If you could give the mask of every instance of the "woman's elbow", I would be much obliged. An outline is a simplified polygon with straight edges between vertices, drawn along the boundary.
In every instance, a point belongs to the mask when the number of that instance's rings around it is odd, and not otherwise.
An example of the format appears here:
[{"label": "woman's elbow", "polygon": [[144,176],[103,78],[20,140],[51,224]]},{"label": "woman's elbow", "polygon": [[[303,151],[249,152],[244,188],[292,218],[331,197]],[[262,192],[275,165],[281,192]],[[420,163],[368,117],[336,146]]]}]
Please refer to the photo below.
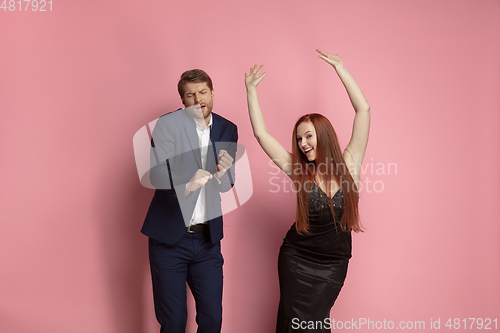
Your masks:
[{"label": "woman's elbow", "polygon": [[356,109],[356,113],[360,112],[364,112],[369,113],[370,111],[370,106],[367,102],[367,104],[361,106]]}]

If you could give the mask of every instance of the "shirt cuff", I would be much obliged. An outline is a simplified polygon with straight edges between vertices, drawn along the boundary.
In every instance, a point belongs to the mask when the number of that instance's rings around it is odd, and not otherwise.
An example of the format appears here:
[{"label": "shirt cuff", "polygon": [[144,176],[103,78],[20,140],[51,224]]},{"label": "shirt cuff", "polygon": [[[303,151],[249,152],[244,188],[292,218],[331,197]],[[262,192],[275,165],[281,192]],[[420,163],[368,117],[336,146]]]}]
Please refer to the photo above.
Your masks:
[{"label": "shirt cuff", "polygon": [[219,179],[217,176],[217,173],[214,173],[214,178],[218,181],[219,185],[222,184],[222,183],[224,180],[226,176],[226,174],[225,172],[222,178],[223,179]]}]

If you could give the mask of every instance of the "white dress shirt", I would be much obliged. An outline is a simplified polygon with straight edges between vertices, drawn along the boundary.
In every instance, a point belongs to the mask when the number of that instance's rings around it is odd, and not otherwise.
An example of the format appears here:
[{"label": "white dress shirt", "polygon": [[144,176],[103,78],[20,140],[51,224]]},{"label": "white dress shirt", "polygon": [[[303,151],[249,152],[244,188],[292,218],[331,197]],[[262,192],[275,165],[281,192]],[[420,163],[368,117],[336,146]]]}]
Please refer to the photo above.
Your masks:
[{"label": "white dress shirt", "polygon": [[[208,148],[210,144],[210,135],[212,124],[212,115],[210,115],[210,119],[208,124],[204,129],[200,123],[193,119],[196,124],[196,130],[198,138],[201,155],[202,169],[206,170],[207,156],[208,152]],[[205,223],[208,221],[208,218],[206,210],[206,205],[205,186],[202,186],[200,192],[190,221],[190,225]]]}]

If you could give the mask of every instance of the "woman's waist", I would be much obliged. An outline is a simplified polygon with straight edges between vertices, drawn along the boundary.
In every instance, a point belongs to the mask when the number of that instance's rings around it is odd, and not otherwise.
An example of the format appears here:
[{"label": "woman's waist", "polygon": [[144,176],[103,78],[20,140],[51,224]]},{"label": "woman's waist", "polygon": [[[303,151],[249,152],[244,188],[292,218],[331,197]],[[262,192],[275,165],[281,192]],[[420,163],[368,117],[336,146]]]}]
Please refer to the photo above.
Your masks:
[{"label": "woman's waist", "polygon": [[312,240],[296,239],[289,237],[285,237],[280,250],[290,253],[312,260],[321,262],[335,260],[349,260],[352,256],[352,244],[350,237],[336,242],[329,242],[326,240],[319,242]]}]

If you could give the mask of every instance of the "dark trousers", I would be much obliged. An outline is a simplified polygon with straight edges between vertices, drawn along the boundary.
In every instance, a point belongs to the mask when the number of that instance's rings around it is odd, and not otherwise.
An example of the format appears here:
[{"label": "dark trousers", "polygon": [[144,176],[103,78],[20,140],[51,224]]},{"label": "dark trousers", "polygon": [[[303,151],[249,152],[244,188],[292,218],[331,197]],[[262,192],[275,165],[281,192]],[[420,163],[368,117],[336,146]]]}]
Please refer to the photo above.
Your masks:
[{"label": "dark trousers", "polygon": [[149,253],[153,287],[154,302],[156,316],[161,326],[160,333],[184,333],[187,319],[186,281],[194,297],[196,305],[196,321],[198,325],[197,333],[219,333],[221,329],[222,317],[222,297],[223,275],[222,269],[223,259],[220,248],[220,242],[213,245],[202,232],[198,233],[186,233],[176,245],[168,245],[149,238]]}]

